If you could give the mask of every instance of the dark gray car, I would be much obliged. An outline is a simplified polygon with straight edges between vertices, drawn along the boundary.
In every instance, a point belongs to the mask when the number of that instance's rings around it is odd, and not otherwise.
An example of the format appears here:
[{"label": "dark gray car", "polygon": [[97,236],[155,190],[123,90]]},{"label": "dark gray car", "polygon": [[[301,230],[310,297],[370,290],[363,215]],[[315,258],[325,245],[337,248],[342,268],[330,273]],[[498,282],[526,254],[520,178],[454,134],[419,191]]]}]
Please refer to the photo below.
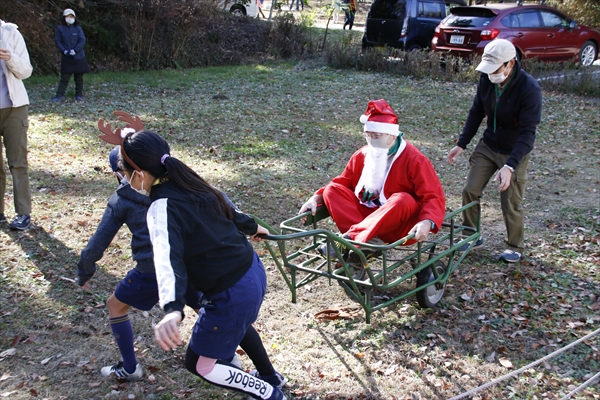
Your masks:
[{"label": "dark gray car", "polygon": [[450,8],[467,4],[462,0],[373,0],[367,16],[364,35],[362,41],[363,47],[388,46],[410,51],[429,47],[434,34],[435,29],[442,19],[446,17]]}]

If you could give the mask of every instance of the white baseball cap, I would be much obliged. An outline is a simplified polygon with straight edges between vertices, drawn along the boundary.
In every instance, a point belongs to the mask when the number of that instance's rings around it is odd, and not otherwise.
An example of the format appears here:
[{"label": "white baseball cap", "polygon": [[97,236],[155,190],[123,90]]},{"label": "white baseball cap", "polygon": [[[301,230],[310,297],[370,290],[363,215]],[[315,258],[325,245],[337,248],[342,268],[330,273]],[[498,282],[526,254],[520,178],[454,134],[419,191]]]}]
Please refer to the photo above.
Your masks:
[{"label": "white baseball cap", "polygon": [[499,69],[504,63],[516,57],[516,50],[513,44],[507,40],[503,39],[497,39],[493,40],[485,46],[481,63],[477,66],[476,70],[486,74],[492,73]]},{"label": "white baseball cap", "polygon": [[64,10],[63,15],[63,16],[72,15],[75,17],[76,16],[75,12],[71,9],[68,8]]}]

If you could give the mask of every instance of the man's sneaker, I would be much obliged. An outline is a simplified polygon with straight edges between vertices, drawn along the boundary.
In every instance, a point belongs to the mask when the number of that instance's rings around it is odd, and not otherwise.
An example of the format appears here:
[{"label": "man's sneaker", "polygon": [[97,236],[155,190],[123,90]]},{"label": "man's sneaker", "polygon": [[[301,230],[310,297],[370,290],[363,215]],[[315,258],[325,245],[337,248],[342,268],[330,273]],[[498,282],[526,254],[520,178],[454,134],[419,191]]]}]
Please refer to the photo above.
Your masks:
[{"label": "man's sneaker", "polygon": [[[321,256],[327,258],[327,257],[331,260],[337,259],[337,255],[334,248],[334,244],[327,242],[317,248],[317,250]],[[335,246],[338,246],[338,250],[344,258],[348,253],[348,249],[344,247],[341,243],[335,241]],[[347,240],[351,240],[346,234],[341,237]]]},{"label": "man's sneaker", "polygon": [[7,222],[6,216],[2,213],[0,213],[0,223],[4,223]]},{"label": "man's sneaker", "polygon": [[257,370],[253,370],[249,372],[249,374],[257,378],[262,380],[279,389],[283,388],[288,381],[283,375],[277,372],[276,372],[272,375],[265,377],[261,376],[258,372]]},{"label": "man's sneaker", "polygon": [[[345,259],[346,262],[351,264],[362,265],[362,263],[358,254],[351,250]],[[374,250],[365,248],[361,249],[367,260],[371,259],[371,258],[380,256],[383,252],[379,250]],[[382,240],[377,237],[373,237],[365,243],[380,246],[386,244]]]},{"label": "man's sneaker", "polygon": [[83,96],[79,95],[75,97],[75,100],[78,101],[83,101]]},{"label": "man's sneaker", "polygon": [[23,230],[27,229],[30,225],[30,216],[28,215],[19,215],[14,218],[14,219],[9,226],[11,230]]},{"label": "man's sneaker", "polygon": [[122,361],[115,365],[103,367],[101,370],[101,376],[108,377],[114,374],[114,376],[118,379],[129,381],[135,381],[140,380],[143,376],[143,370],[140,364],[136,364],[135,372],[129,373],[125,370]]},{"label": "man's sneaker", "polygon": [[508,249],[498,256],[498,260],[502,260],[509,263],[514,263],[521,260],[522,258],[522,254],[518,252]]},{"label": "man's sneaker", "polygon": [[[474,243],[472,249],[475,249],[481,247],[483,244],[483,239],[481,238]],[[464,252],[468,250],[470,245],[470,243],[466,243],[459,248],[459,252]]]},{"label": "man's sneaker", "polygon": [[50,101],[51,102],[59,102],[64,100],[64,97],[62,96],[57,96],[53,97]]}]

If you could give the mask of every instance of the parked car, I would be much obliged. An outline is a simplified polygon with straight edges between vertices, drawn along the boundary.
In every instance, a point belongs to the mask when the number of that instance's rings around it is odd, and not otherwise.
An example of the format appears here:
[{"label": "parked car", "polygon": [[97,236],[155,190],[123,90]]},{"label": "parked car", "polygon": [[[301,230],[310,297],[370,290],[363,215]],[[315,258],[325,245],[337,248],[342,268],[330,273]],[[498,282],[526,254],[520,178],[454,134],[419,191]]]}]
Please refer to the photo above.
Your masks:
[{"label": "parked car", "polygon": [[388,46],[410,51],[429,47],[435,28],[444,17],[448,14],[448,10],[455,6],[466,5],[463,0],[373,0],[367,15],[364,33],[362,41],[363,47]]},{"label": "parked car", "polygon": [[453,8],[448,16],[437,27],[431,43],[432,50],[465,57],[483,53],[485,45],[495,38],[502,38],[514,43],[519,58],[536,58],[547,61],[558,61],[576,58],[583,65],[589,66],[597,59],[600,40],[600,32],[595,29],[580,25],[557,9],[540,4],[499,3]]},{"label": "parked car", "polygon": [[232,15],[240,16],[257,17],[258,9],[256,4],[256,0],[225,0],[223,1],[219,0],[223,9],[228,10]]}]

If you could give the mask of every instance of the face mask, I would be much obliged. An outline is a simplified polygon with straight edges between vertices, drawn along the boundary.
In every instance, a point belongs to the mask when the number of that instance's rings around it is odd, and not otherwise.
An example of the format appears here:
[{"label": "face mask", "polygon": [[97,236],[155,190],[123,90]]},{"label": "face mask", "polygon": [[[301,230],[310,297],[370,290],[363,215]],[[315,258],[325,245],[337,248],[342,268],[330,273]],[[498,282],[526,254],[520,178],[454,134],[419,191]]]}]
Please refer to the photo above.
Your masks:
[{"label": "face mask", "polygon": [[368,145],[374,148],[383,149],[389,149],[390,145],[388,142],[389,140],[389,135],[385,134],[380,134],[380,136],[376,138],[375,139],[372,135],[366,134],[365,133],[366,140]]},{"label": "face mask", "polygon": [[[134,174],[137,172],[139,173],[142,180],[142,186],[139,190],[132,186],[130,181],[130,187],[135,191],[140,194],[145,196],[149,196],[149,192],[148,191],[144,189],[143,178],[143,173],[138,172],[139,171],[135,171],[132,173]],[[132,176],[132,181],[133,179],[133,175]]]},{"label": "face mask", "polygon": [[70,25],[74,23],[75,21],[75,19],[73,18],[65,18],[66,23]]},{"label": "face mask", "polygon": [[[492,83],[497,84],[504,82],[508,76],[508,74],[510,71],[510,69],[506,67],[504,72],[493,74],[488,74],[489,79]],[[506,70],[509,72],[505,74]]]}]

